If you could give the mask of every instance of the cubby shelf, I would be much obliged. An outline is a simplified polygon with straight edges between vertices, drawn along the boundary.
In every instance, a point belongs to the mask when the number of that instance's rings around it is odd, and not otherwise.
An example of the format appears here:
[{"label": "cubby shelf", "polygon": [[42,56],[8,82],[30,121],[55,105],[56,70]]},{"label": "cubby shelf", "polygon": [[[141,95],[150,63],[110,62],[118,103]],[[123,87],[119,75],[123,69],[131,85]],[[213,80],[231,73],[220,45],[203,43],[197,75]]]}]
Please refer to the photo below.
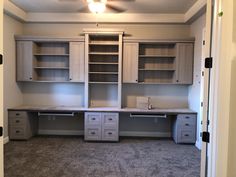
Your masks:
[{"label": "cubby shelf", "polygon": [[41,69],[54,70],[69,70],[69,67],[34,67],[34,69]]},{"label": "cubby shelf", "polygon": [[102,74],[107,75],[105,74],[110,75],[111,74],[118,75],[118,72],[89,72],[89,74]]},{"label": "cubby shelf", "polygon": [[120,63],[110,62],[89,62],[89,64],[94,65],[117,65]]},{"label": "cubby shelf", "polygon": [[170,69],[161,68],[157,69],[139,69],[139,71],[175,71],[175,69]]},{"label": "cubby shelf", "polygon": [[177,56],[171,55],[139,55],[140,58],[174,58]]},{"label": "cubby shelf", "polygon": [[119,53],[115,52],[89,52],[89,55],[119,55]]},{"label": "cubby shelf", "polygon": [[48,57],[53,56],[61,56],[64,57],[62,56],[67,57],[70,55],[68,54],[56,54],[42,53],[37,53],[33,55],[36,56],[50,56]]}]

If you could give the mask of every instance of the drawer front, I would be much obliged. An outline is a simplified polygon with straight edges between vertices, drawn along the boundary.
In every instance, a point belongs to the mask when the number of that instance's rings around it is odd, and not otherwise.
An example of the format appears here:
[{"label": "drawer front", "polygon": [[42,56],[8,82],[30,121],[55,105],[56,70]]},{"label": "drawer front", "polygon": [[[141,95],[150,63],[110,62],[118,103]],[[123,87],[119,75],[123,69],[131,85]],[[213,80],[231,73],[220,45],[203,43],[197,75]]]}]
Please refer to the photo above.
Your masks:
[{"label": "drawer front", "polygon": [[86,125],[101,125],[101,113],[86,112],[85,114],[85,118],[86,120],[85,121]]},{"label": "drawer front", "polygon": [[102,118],[103,122],[102,120],[104,126],[117,127],[119,122],[118,119],[119,121],[119,114],[117,113],[104,113],[102,114]]},{"label": "drawer front", "polygon": [[118,141],[118,130],[114,129],[103,129],[102,134],[102,140],[109,141]]},{"label": "drawer front", "polygon": [[24,128],[20,127],[10,127],[10,139],[26,139],[25,130]]},{"label": "drawer front", "polygon": [[101,128],[91,127],[87,127],[85,130],[85,140],[101,140]]},{"label": "drawer front", "polygon": [[26,118],[24,117],[9,117],[9,125],[15,127],[13,126],[17,127],[22,126],[26,126]]},{"label": "drawer front", "polygon": [[178,124],[181,125],[196,125],[196,115],[194,114],[179,114],[177,117]]},{"label": "drawer front", "polygon": [[22,111],[9,111],[8,114],[9,117],[12,117],[23,118],[28,116],[27,113],[28,112]]},{"label": "drawer front", "polygon": [[195,143],[196,140],[195,135],[195,131],[189,130],[182,130],[179,135],[179,142],[182,143]]}]

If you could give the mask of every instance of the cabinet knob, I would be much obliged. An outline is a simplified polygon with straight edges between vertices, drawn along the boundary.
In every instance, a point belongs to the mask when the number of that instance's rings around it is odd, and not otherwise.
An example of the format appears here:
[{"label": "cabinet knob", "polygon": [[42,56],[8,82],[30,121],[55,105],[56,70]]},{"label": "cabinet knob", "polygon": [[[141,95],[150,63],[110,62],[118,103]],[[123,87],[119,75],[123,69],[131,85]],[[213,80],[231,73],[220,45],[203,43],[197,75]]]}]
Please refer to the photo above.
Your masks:
[{"label": "cabinet knob", "polygon": [[185,126],[189,126],[188,122],[187,124],[186,122]]},{"label": "cabinet knob", "polygon": [[187,137],[190,135],[186,134],[184,135]]},{"label": "cabinet knob", "polygon": [[176,80],[176,82],[179,82],[179,80]]},{"label": "cabinet knob", "polygon": [[110,121],[112,121],[112,118],[107,119]]},{"label": "cabinet knob", "polygon": [[95,132],[91,132],[92,135],[95,135]]},{"label": "cabinet knob", "polygon": [[137,79],[134,81],[138,82],[138,79]]},{"label": "cabinet knob", "polygon": [[32,77],[31,77],[28,79],[32,80]]},{"label": "cabinet knob", "polygon": [[16,123],[19,123],[20,121],[21,120],[16,120]]},{"label": "cabinet knob", "polygon": [[70,82],[72,79],[73,78],[69,78]]},{"label": "cabinet knob", "polygon": [[108,135],[112,135],[112,132],[109,132]]}]

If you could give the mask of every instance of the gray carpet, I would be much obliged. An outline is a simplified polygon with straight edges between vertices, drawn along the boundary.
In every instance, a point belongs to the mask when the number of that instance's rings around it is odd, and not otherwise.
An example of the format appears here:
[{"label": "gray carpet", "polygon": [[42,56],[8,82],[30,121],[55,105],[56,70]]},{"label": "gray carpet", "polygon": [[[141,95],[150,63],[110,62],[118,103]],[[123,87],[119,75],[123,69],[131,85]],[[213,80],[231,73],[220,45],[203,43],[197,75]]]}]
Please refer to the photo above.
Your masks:
[{"label": "gray carpet", "polygon": [[5,145],[5,177],[200,177],[200,151],[196,149],[193,145],[177,145],[172,140],[154,139],[127,139],[129,138],[121,139],[119,143],[92,143],[84,142],[82,137],[44,137],[41,136],[32,138],[28,141],[12,141]]}]

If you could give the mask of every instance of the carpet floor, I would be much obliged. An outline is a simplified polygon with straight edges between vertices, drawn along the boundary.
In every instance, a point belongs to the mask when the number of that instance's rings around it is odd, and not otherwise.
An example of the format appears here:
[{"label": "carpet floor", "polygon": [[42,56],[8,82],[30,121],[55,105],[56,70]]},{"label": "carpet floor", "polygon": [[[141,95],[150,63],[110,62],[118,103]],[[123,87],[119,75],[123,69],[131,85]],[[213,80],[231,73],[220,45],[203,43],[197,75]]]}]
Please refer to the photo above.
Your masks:
[{"label": "carpet floor", "polygon": [[175,144],[172,140],[166,139],[121,138],[119,143],[98,143],[84,142],[82,137],[37,136],[27,141],[11,141],[4,146],[5,168],[5,177],[200,177],[200,152],[194,145],[181,145]]}]

